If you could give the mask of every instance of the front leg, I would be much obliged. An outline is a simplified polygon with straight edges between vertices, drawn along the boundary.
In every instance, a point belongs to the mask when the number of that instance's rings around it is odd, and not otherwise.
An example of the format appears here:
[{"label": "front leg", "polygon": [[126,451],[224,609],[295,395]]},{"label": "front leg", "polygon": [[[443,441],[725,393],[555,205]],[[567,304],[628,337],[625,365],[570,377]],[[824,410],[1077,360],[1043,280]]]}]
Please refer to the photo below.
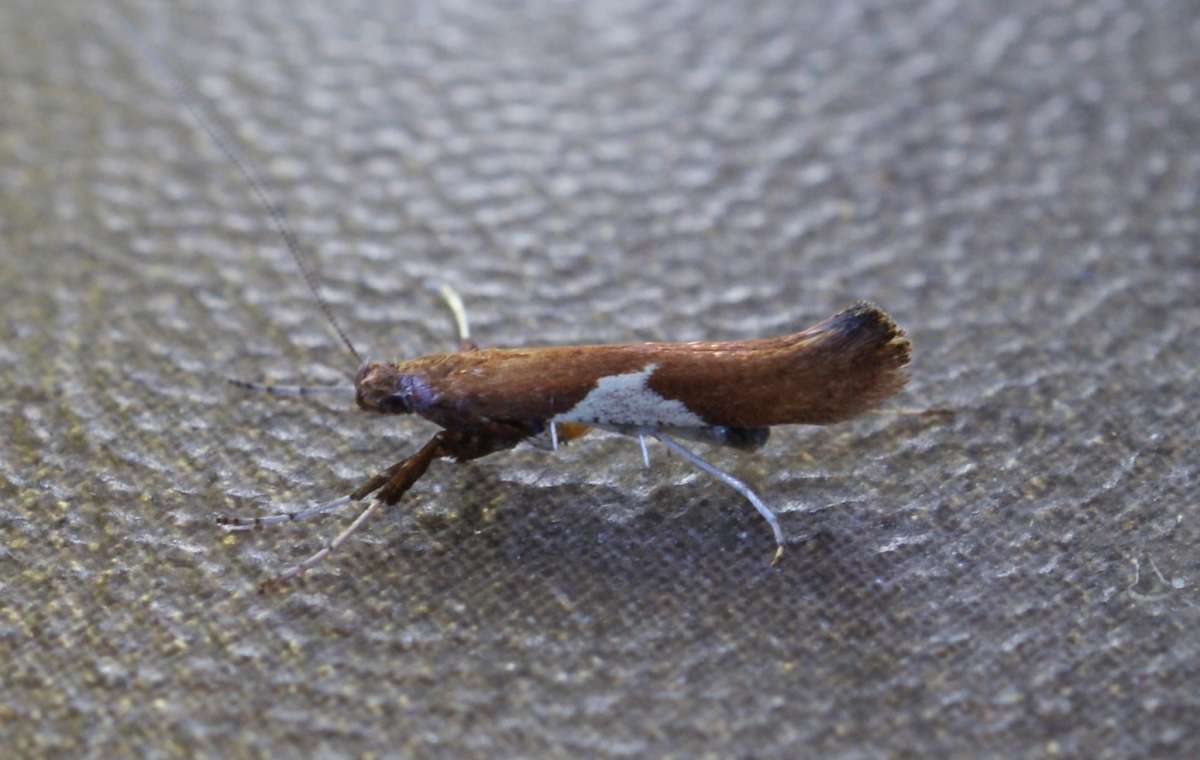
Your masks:
[{"label": "front leg", "polygon": [[380,489],[378,499],[389,505],[396,503],[403,494],[425,473],[432,461],[439,458],[447,431],[441,431],[430,439],[417,453],[393,465],[383,472],[373,476],[349,495],[351,500],[358,501]]},{"label": "front leg", "polygon": [[416,453],[368,480],[349,496],[350,500],[358,501],[378,490],[376,498],[354,519],[350,525],[316,553],[260,585],[260,591],[264,592],[279,586],[292,578],[300,576],[340,547],[380,506],[395,504],[424,474],[435,459],[449,458],[460,462],[478,458],[497,451],[512,447],[529,434],[520,428],[502,423],[490,423],[470,432],[445,430],[436,434]]},{"label": "front leg", "polygon": [[395,504],[419,479],[435,459],[450,459],[461,462],[479,458],[500,450],[511,448],[524,437],[524,433],[493,424],[487,428],[470,432],[443,430],[437,434],[413,456],[394,465],[382,474],[370,480],[352,494],[352,499],[359,500],[378,487],[377,500],[389,505]]}]

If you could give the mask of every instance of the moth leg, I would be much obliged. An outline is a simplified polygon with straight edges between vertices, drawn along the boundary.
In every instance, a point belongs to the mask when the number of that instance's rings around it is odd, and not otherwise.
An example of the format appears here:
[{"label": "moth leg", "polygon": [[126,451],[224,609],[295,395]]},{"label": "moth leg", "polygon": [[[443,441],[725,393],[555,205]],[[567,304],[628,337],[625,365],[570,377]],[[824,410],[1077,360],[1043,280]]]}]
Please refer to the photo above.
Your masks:
[{"label": "moth leg", "polygon": [[771,562],[772,566],[778,563],[784,550],[784,537],[776,515],[745,483],[728,473],[709,463],[677,442],[669,436],[661,432],[653,431],[651,434],[669,448],[694,465],[737,491],[748,500],[771,527],[777,544],[777,549]]},{"label": "moth leg", "polygon": [[643,457],[644,465],[646,469],[650,469],[650,462],[648,450],[646,443],[645,436],[643,433],[639,433],[638,437]]},{"label": "moth leg", "polygon": [[316,553],[260,584],[260,591],[267,591],[303,574],[341,546],[380,506],[394,504],[427,470],[430,464],[441,452],[448,431],[442,431],[434,436],[414,455],[392,466],[382,473],[374,476],[348,496],[343,498],[346,502],[359,500],[379,489],[379,495],[342,531]]},{"label": "moth leg", "polygon": [[[338,510],[354,501],[359,501],[399,476],[406,467],[411,467],[412,456],[393,465],[383,472],[373,476],[348,495],[296,512],[283,512],[265,516],[248,517],[230,516],[220,516],[216,518],[217,524],[229,531],[242,531],[260,528],[264,526],[299,521]],[[413,457],[420,456],[434,442],[432,441]],[[429,466],[427,461],[420,473]]]},{"label": "moth leg", "polygon": [[445,283],[438,283],[435,288],[450,311],[454,319],[459,342],[459,351],[478,350],[478,345],[471,339],[469,325],[464,304],[459,294],[455,290]]},{"label": "moth leg", "polygon": [[437,434],[414,455],[392,467],[387,471],[390,477],[380,489],[375,501],[390,505],[395,504],[424,474],[435,459],[446,455],[444,448],[446,439],[454,434],[443,431]]},{"label": "moth leg", "polygon": [[871,410],[871,413],[877,415],[931,417],[946,418],[954,417],[956,413],[953,408],[943,407],[935,407],[926,409],[910,408],[897,408],[879,409]]},{"label": "moth leg", "polygon": [[394,504],[421,478],[435,459],[450,458],[460,462],[481,457],[499,450],[511,448],[528,435],[528,431],[494,422],[490,427],[472,433],[444,430],[434,435],[418,452],[368,480],[345,499],[357,501],[378,490],[376,497],[354,520],[351,524],[316,553],[261,584],[260,591],[266,591],[301,575],[336,550],[380,507]]},{"label": "moth leg", "polygon": [[217,524],[228,531],[243,531],[261,528],[265,526],[299,521],[338,510],[349,504],[352,500],[352,496],[345,496],[296,512],[282,512],[266,516],[245,517],[231,516],[220,516],[216,518]]},{"label": "moth leg", "polygon": [[259,586],[260,592],[266,592],[283,584],[292,578],[300,576],[334,551],[368,519],[382,504],[380,500],[375,500],[355,518],[351,524],[317,552],[301,562],[288,568],[276,576],[265,581]]},{"label": "moth leg", "polygon": [[540,432],[530,434],[524,440],[531,445],[544,450],[556,451],[570,442],[583,436],[590,432],[591,428],[576,422],[567,422],[547,421]]},{"label": "moth leg", "polygon": [[424,474],[433,461],[440,458],[448,458],[460,462],[482,457],[500,450],[511,448],[530,434],[526,431],[500,422],[494,422],[488,427],[469,433],[459,431],[443,430],[434,435],[418,452],[368,480],[349,496],[358,501],[378,489],[377,499],[388,505],[396,503]]}]

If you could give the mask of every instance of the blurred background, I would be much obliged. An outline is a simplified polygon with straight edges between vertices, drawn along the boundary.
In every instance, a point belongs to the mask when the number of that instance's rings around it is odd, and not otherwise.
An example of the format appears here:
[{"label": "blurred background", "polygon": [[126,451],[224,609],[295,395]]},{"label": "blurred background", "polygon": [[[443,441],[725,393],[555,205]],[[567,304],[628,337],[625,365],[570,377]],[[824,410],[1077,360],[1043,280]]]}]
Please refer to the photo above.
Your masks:
[{"label": "blurred background", "polygon": [[[1196,433],[1200,255],[1200,15],[1188,0],[753,2],[129,2],[4,2],[0,9],[0,440],[0,739],[9,755],[243,753],[540,756],[1194,756],[1200,749]],[[331,333],[247,183],[188,113],[190,101],[253,163],[309,250],[328,301],[361,352],[396,359],[454,347],[451,322],[423,283],[435,277],[461,290],[482,345],[743,338],[794,331],[862,297],[880,303],[910,332],[913,380],[893,408],[951,407],[952,419],[879,415],[828,428],[779,428],[760,454],[705,450],[775,506],[791,543],[778,568],[768,527],[737,495],[654,446],[647,471],[634,441],[596,434],[553,454],[524,448],[465,465],[442,464],[289,593],[259,596],[256,583],[319,548],[350,516],[233,536],[214,527],[216,514],[265,514],[334,498],[416,449],[435,429],[421,420],[367,418],[339,399],[277,400],[227,387],[225,376],[281,383],[344,384],[355,365]],[[154,49],[195,92],[184,99],[147,51]]]}]

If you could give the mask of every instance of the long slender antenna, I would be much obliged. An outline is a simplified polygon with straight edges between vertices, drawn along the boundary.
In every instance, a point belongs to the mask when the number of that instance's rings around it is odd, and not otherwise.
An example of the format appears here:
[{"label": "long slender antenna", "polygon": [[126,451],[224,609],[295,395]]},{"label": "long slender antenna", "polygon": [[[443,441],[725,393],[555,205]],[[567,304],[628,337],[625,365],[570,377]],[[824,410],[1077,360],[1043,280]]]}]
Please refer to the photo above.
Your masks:
[{"label": "long slender antenna", "polygon": [[307,264],[298,240],[287,223],[285,213],[252,171],[248,159],[243,159],[236,149],[196,105],[201,99],[199,93],[176,74],[170,65],[130,21],[122,16],[120,18],[132,35],[141,41],[143,45],[134,47],[134,52],[147,58],[154,68],[162,72],[194,121],[202,128],[217,147],[236,167],[252,189],[257,201],[271,220],[274,227],[283,239],[317,304],[338,337],[359,365],[364,361],[335,317],[332,309],[326,299],[320,293],[315,276]]}]

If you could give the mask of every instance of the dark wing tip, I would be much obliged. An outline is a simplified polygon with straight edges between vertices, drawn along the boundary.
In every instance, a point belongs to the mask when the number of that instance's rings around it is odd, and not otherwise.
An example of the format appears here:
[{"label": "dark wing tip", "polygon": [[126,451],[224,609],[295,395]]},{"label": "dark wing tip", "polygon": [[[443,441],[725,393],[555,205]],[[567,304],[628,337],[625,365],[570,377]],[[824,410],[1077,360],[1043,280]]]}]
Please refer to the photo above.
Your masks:
[{"label": "dark wing tip", "polygon": [[837,336],[850,348],[874,350],[895,367],[902,367],[908,364],[911,358],[911,344],[905,333],[887,313],[874,304],[866,301],[859,301],[850,307],[829,318],[824,327],[829,334]]}]

